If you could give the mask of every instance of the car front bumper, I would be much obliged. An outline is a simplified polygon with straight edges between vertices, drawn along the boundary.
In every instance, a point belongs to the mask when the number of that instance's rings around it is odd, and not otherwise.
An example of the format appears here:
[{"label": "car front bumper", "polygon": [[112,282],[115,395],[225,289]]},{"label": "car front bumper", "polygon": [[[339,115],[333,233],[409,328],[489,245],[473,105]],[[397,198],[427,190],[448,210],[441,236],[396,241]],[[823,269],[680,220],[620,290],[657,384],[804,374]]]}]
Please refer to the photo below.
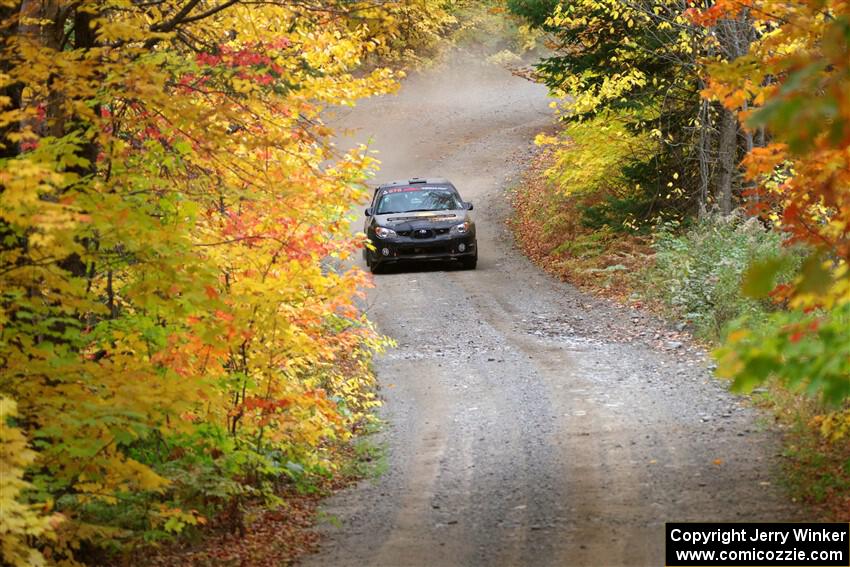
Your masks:
[{"label": "car front bumper", "polygon": [[458,237],[450,237],[421,240],[413,238],[402,238],[387,240],[370,238],[375,250],[368,252],[371,256],[372,262],[381,264],[408,261],[459,259],[477,255],[477,243],[474,235]]}]

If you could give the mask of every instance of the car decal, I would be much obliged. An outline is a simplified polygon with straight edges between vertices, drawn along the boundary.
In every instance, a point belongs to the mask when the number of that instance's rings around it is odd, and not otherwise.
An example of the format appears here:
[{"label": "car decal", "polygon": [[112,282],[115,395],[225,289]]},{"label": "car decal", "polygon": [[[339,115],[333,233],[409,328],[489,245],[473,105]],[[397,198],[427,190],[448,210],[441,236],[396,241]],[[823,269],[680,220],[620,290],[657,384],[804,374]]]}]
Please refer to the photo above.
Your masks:
[{"label": "car decal", "polygon": [[416,186],[414,187],[402,187],[390,188],[381,190],[381,195],[393,194],[397,193],[417,191],[433,190],[442,191],[451,191],[449,188],[440,186]]}]

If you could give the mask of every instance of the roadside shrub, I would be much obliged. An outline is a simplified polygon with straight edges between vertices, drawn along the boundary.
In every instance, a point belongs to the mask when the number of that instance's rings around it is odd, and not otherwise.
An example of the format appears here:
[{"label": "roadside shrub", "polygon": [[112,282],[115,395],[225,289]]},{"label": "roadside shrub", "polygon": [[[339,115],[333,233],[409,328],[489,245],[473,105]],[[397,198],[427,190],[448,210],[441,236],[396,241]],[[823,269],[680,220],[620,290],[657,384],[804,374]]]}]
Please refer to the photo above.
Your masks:
[{"label": "roadside shrub", "polygon": [[[740,316],[748,316],[751,321],[761,321],[776,307],[769,299],[759,300],[746,297],[741,293],[742,278],[751,261],[756,258],[762,261],[783,256],[783,234],[767,230],[755,219],[746,220],[734,217],[708,217],[682,232],[678,232],[675,225],[664,225],[656,235],[653,245],[656,253],[654,264],[645,269],[645,294],[649,297],[660,299],[673,316],[681,318],[694,325],[697,335],[709,339],[719,339],[726,324]],[[797,271],[803,258],[803,254],[792,254],[792,259],[778,276],[778,281],[786,281]]]},{"label": "roadside shrub", "polygon": [[558,4],[558,0],[508,0],[507,3],[508,10],[515,15],[525,18],[535,27],[544,28],[547,20],[554,11]]},{"label": "roadside shrub", "polygon": [[540,137],[547,143],[557,144],[551,166],[543,174],[563,202],[573,203],[576,207],[575,219],[584,229],[597,230],[609,228],[619,233],[647,233],[652,226],[664,220],[680,219],[688,204],[681,201],[683,195],[678,172],[668,183],[662,174],[671,168],[660,165],[657,158],[658,142],[647,133],[636,133],[626,125],[624,114],[606,113],[585,120],[570,122],[559,138]]}]

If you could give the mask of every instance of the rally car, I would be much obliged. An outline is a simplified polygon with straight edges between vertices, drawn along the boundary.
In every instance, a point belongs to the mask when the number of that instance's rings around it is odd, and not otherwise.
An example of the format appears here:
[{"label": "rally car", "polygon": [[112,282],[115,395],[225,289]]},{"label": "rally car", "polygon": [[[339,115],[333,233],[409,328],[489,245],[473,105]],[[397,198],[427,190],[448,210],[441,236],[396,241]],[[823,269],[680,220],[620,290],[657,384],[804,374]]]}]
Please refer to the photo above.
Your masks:
[{"label": "rally car", "polygon": [[475,269],[478,255],[474,223],[469,213],[473,208],[471,203],[463,201],[454,185],[445,179],[424,179],[415,178],[404,181],[397,181],[379,186],[375,191],[371,205],[365,212],[366,218],[364,230],[371,243],[363,252],[367,264],[374,274],[386,265],[403,261],[438,260],[456,260],[466,269]]}]

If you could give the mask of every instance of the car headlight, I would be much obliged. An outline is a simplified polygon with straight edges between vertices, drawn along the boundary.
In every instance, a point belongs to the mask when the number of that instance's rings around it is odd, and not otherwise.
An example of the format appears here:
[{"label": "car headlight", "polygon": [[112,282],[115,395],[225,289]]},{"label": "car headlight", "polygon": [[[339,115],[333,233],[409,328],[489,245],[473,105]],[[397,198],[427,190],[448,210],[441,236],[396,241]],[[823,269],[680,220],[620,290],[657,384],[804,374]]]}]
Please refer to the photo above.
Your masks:
[{"label": "car headlight", "polygon": [[397,234],[394,230],[384,227],[375,227],[375,233],[378,237],[383,239],[392,238],[396,238]]},{"label": "car headlight", "polygon": [[468,233],[471,229],[471,223],[467,221],[461,224],[452,227],[452,232],[459,234],[464,234]]}]

